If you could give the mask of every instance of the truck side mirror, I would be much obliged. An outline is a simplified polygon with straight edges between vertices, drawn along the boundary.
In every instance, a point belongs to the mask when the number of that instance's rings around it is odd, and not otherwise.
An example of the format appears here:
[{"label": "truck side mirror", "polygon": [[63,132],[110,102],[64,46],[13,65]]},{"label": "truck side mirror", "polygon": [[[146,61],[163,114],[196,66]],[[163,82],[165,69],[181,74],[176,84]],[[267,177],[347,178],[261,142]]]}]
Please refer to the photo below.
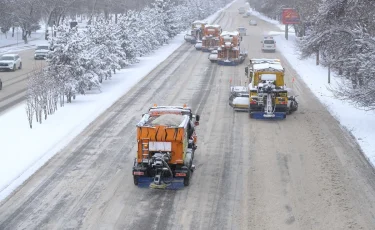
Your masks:
[{"label": "truck side mirror", "polygon": [[200,119],[200,115],[196,115],[195,118],[195,120],[199,122]]}]

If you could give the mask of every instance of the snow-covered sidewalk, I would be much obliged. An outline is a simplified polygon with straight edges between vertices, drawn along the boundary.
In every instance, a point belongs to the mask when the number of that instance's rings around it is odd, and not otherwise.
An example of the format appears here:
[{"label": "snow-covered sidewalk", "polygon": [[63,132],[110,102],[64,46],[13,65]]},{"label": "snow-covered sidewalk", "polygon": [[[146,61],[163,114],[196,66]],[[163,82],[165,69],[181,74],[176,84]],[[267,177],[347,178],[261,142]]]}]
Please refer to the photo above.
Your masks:
[{"label": "snow-covered sidewalk", "polygon": [[[96,91],[90,92],[86,96],[80,95],[71,104],[67,104],[58,110],[40,125],[34,121],[33,129],[30,130],[25,110],[25,104],[23,103],[10,111],[0,116],[0,125],[1,129],[0,136],[1,143],[0,160],[0,200],[5,198],[59,151],[63,148],[71,141],[101,114],[118,100],[122,96],[127,92],[184,43],[184,34],[179,34],[166,45],[163,46],[150,55],[140,58],[141,62],[120,71],[112,77],[112,80],[104,81],[101,94]],[[230,2],[226,7],[207,18],[205,20],[211,23],[218,17],[221,11],[229,7],[234,2]]]},{"label": "snow-covered sidewalk", "polygon": [[[375,167],[375,111],[366,111],[356,108],[347,101],[343,101],[336,98],[333,95],[328,89],[329,88],[336,85],[340,80],[332,71],[331,76],[331,84],[328,84],[328,69],[325,67],[316,65],[314,57],[304,60],[299,59],[298,51],[295,46],[296,42],[296,37],[293,33],[289,33],[289,40],[285,40],[283,32],[272,32],[271,30],[270,34],[280,36],[274,36],[274,38],[278,44],[277,49],[289,62],[292,65],[299,76],[311,90],[320,101],[328,110],[340,123],[344,127],[355,137],[365,155],[371,164]],[[253,15],[263,20],[276,25],[283,30],[285,26],[274,20],[268,18],[258,12],[252,11]]]}]

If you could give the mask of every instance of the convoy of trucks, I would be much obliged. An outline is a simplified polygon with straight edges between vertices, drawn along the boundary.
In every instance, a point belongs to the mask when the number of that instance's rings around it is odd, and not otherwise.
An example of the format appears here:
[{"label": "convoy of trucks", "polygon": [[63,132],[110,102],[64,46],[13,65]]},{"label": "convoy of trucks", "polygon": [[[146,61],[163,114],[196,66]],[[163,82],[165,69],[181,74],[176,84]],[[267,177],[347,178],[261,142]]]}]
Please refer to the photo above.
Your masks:
[{"label": "convoy of trucks", "polygon": [[[191,108],[186,106],[161,106],[153,105],[137,125],[137,152],[133,167],[133,174],[134,184],[138,186],[156,189],[179,189],[189,185],[195,167],[193,163],[195,152],[197,148],[197,136],[195,128],[199,125],[200,115],[194,115]],[[298,110],[298,103],[290,88],[286,87],[284,80],[285,70],[279,59],[252,58],[244,69],[249,86],[231,86],[229,104],[235,110],[248,112],[250,118],[261,119],[285,119],[288,114]],[[194,21],[190,33],[185,36],[185,40],[195,45],[195,49],[209,52],[208,59],[221,65],[235,66],[243,63],[247,56],[247,52],[241,49],[241,42],[246,34],[246,27],[239,27],[234,31],[222,31],[221,25],[211,25],[204,21]],[[240,8],[238,13],[245,14],[245,8]]]},{"label": "convoy of trucks", "polygon": [[190,44],[194,44],[198,41],[201,41],[203,36],[203,32],[205,27],[206,24],[207,26],[207,22],[198,20],[193,22],[191,27],[190,34],[186,34],[184,38],[185,40],[186,41],[192,43]]}]

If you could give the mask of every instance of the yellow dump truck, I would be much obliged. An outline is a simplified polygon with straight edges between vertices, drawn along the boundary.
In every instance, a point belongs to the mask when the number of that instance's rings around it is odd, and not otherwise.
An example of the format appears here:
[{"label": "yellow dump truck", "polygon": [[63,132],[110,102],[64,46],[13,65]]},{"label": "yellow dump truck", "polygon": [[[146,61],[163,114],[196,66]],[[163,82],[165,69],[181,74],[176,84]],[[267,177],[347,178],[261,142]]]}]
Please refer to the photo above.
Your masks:
[{"label": "yellow dump truck", "polygon": [[199,123],[199,115],[194,115],[189,107],[185,106],[154,106],[149,109],[149,112],[143,115],[141,120],[137,125],[137,143],[138,141],[137,155],[134,161],[133,172],[134,184],[140,187],[147,187],[161,189],[178,189],[189,185],[190,181],[191,175],[195,168],[193,164],[194,154],[197,147],[197,137],[195,132],[195,128]]}]

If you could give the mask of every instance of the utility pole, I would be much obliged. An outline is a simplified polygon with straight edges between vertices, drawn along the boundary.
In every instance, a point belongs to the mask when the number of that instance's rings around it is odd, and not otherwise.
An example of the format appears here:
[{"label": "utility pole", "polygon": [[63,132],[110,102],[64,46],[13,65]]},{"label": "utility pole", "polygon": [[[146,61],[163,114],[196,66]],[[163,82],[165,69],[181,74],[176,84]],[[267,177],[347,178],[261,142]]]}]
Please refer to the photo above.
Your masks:
[{"label": "utility pole", "polygon": [[288,39],[288,24],[285,24],[285,37],[287,41]]},{"label": "utility pole", "polygon": [[328,84],[330,84],[331,70],[331,62],[329,62],[328,69]]}]

